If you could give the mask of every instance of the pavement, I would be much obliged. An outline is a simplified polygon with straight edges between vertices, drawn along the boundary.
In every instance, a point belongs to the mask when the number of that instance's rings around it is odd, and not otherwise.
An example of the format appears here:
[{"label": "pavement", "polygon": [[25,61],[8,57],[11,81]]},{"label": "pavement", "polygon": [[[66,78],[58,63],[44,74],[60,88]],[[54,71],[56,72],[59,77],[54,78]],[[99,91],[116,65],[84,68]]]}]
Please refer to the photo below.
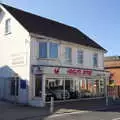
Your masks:
[{"label": "pavement", "polygon": [[71,114],[84,113],[92,111],[94,112],[99,111],[101,112],[108,109],[115,109],[119,107],[120,109],[120,105],[115,105],[105,106],[105,100],[103,99],[99,99],[95,100],[83,100],[71,102],[67,102],[55,103],[54,106],[54,112],[52,113],[50,113],[50,104],[47,104],[46,107],[40,108],[33,107],[29,106],[25,106],[18,104],[13,104],[8,102],[2,101],[0,101],[0,120],[37,120],[44,119],[49,116],[63,115],[67,114]]}]

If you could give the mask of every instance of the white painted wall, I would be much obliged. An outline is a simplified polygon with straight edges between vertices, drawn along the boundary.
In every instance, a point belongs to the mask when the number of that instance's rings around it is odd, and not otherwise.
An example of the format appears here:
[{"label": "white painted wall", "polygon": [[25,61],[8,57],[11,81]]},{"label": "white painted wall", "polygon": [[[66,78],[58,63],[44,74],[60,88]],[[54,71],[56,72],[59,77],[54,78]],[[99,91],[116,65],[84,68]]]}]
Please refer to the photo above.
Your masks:
[{"label": "white painted wall", "polygon": [[[92,69],[103,70],[104,68],[104,63],[103,65],[104,59],[103,60],[104,52],[104,51],[97,49],[84,46],[68,42],[60,41],[52,38],[48,38],[42,39],[36,38],[34,37],[36,36],[32,37],[31,42],[31,65],[58,65],[69,66],[74,67],[87,68]],[[46,41],[46,42],[50,41],[54,41],[55,42],[56,40],[56,43],[60,44],[59,51],[59,59],[42,59],[38,58],[39,50],[39,42],[42,41]],[[65,64],[64,61],[64,51],[65,47],[71,47],[72,49],[72,64]],[[82,65],[77,64],[77,49],[79,49],[83,50],[84,54],[84,64]],[[92,58],[94,53],[98,53],[98,67],[96,68],[93,67],[93,63]],[[50,40],[47,40],[48,39]]]},{"label": "white painted wall", "polygon": [[[9,77],[13,76],[13,72],[18,73],[19,77],[25,80],[29,80],[30,72],[30,61],[29,56],[30,58],[30,53],[29,48],[30,48],[29,44],[30,40],[29,33],[12,15],[7,11],[6,10],[3,6],[0,5],[0,9],[2,9],[2,14],[0,14],[0,59],[0,70],[2,70],[2,72],[0,72],[0,77]],[[11,33],[9,34],[5,34],[5,22],[7,19],[11,19]],[[22,92],[26,92],[26,90],[20,90],[20,98],[23,97],[22,94]],[[19,64],[17,63],[21,60],[22,60],[21,64]],[[17,62],[16,64],[14,63],[14,64],[11,62]]]}]

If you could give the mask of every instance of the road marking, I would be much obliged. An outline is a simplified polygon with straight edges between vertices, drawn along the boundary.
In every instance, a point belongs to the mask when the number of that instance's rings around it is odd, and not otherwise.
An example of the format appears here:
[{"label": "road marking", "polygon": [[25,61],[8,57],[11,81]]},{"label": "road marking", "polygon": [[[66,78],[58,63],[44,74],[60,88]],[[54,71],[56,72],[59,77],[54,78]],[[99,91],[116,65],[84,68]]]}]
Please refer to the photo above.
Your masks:
[{"label": "road marking", "polygon": [[77,112],[65,113],[59,114],[55,114],[48,117],[49,118],[51,118],[63,116],[75,114],[79,114],[91,112],[89,111],[79,111]]},{"label": "road marking", "polygon": [[115,119],[111,119],[114,120],[120,120],[120,118],[113,118]]}]

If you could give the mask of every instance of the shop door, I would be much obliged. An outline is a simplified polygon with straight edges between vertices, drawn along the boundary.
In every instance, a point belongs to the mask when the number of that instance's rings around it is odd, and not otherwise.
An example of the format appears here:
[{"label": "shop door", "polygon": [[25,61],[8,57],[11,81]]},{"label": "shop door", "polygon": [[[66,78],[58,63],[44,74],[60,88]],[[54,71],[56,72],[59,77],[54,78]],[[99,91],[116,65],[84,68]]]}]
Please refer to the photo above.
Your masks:
[{"label": "shop door", "polygon": [[35,97],[42,97],[42,75],[36,75],[35,78]]},{"label": "shop door", "polygon": [[19,78],[18,77],[16,78],[11,78],[10,85],[10,94],[12,98],[10,99],[16,101],[17,103],[17,98],[19,94]]}]

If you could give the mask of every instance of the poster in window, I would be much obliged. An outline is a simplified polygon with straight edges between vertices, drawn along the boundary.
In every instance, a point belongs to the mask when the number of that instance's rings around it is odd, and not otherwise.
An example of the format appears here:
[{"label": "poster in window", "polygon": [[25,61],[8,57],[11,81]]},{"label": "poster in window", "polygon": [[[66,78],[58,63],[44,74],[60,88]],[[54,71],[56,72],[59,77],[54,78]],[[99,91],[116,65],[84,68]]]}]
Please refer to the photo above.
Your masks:
[{"label": "poster in window", "polygon": [[26,80],[20,80],[20,88],[22,89],[26,89]]}]

